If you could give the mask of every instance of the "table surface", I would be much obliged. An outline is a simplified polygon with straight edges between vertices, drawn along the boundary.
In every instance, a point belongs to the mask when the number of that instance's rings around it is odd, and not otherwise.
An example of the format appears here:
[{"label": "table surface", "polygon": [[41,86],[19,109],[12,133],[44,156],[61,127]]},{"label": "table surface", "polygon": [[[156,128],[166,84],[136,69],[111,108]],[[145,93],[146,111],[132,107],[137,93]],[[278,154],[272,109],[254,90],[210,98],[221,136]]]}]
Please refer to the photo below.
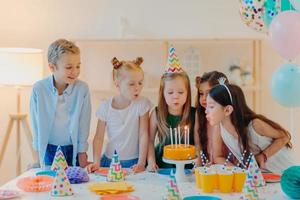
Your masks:
[{"label": "table surface", "polygon": [[[135,190],[131,194],[139,197],[144,200],[161,200],[166,191],[166,187],[168,179],[168,176],[155,173],[145,172],[137,174],[133,174],[126,177],[126,181],[134,186]],[[198,195],[217,196],[225,200],[230,200],[239,199],[242,193],[228,193],[230,194],[215,193],[207,194],[196,188],[195,180],[194,175],[188,175],[188,182],[179,182],[178,185],[180,191],[183,197],[187,196]],[[22,177],[31,176],[35,175],[36,171],[42,171],[39,169],[34,169],[27,171],[18,177],[10,181],[1,187],[0,189],[12,189],[21,191],[21,196],[17,199],[30,200],[36,199],[40,200],[57,199],[62,199],[62,197],[52,197],[49,192],[37,193],[32,193],[24,192],[18,189],[16,185],[17,180]],[[93,174],[90,174],[90,182],[83,184],[71,184],[75,195],[67,197],[63,197],[63,199],[85,199],[98,200],[100,196],[93,193],[88,190],[88,185],[92,183],[99,182],[105,182],[106,177]],[[265,200],[281,200],[288,199],[283,193],[280,187],[280,183],[270,183],[262,188],[258,188],[259,198]]]}]

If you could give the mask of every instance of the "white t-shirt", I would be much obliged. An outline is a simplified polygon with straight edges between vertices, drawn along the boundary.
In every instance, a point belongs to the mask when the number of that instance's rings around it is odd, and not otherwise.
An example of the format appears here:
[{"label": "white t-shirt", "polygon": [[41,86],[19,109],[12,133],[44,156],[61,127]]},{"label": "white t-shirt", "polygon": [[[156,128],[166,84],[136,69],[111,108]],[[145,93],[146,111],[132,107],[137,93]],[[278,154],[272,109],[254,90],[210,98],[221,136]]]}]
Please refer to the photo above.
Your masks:
[{"label": "white t-shirt", "polygon": [[106,147],[105,154],[108,158],[112,158],[112,156],[115,150],[117,151],[121,160],[126,160],[138,158],[139,154],[139,117],[144,115],[148,111],[150,111],[152,104],[146,97],[140,97],[132,102],[127,108],[123,109],[114,109],[112,106],[112,98],[106,100],[101,103],[96,113],[96,117],[101,120],[106,122],[108,138],[108,142]]},{"label": "white t-shirt", "polygon": [[63,146],[68,145],[72,145],[71,134],[71,133],[69,129],[69,118],[67,110],[67,106],[64,95],[59,95],[58,97],[55,115],[53,126],[51,133],[50,132],[48,143],[50,144]]}]

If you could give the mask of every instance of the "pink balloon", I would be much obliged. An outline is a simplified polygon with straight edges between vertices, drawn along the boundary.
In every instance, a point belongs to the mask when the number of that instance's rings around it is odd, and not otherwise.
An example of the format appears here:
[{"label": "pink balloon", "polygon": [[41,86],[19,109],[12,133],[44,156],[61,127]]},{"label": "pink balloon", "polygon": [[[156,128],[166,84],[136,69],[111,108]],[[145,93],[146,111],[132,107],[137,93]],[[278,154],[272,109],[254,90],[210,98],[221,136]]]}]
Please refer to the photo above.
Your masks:
[{"label": "pink balloon", "polygon": [[272,20],[272,21],[269,28],[269,37],[270,41],[273,46],[278,52],[282,57],[288,60],[293,60],[300,52],[300,15],[298,12],[294,11],[285,11],[280,13]]}]

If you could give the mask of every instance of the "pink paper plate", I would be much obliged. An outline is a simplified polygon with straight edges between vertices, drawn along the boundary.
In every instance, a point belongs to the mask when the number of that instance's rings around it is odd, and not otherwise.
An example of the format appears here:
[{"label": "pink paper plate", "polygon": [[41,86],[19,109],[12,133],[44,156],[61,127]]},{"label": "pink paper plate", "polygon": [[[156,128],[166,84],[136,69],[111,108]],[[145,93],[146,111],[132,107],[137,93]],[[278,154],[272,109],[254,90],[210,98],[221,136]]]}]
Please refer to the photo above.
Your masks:
[{"label": "pink paper plate", "polygon": [[140,200],[140,198],[132,195],[126,194],[118,194],[116,195],[102,195],[104,196],[100,197],[100,200]]},{"label": "pink paper plate", "polygon": [[0,199],[8,199],[20,196],[20,192],[16,190],[9,190],[1,189],[0,192]]}]

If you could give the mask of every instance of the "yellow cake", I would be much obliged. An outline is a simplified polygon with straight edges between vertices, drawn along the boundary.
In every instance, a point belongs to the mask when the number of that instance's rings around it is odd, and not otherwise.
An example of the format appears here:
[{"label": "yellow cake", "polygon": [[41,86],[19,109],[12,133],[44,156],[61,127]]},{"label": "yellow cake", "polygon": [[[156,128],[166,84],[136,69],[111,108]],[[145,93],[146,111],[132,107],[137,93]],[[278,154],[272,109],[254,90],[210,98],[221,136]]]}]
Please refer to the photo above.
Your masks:
[{"label": "yellow cake", "polygon": [[189,145],[185,146],[184,144],[179,144],[181,145],[168,145],[164,146],[163,152],[163,156],[165,159],[174,160],[188,160],[196,158],[196,149],[194,145]]}]

